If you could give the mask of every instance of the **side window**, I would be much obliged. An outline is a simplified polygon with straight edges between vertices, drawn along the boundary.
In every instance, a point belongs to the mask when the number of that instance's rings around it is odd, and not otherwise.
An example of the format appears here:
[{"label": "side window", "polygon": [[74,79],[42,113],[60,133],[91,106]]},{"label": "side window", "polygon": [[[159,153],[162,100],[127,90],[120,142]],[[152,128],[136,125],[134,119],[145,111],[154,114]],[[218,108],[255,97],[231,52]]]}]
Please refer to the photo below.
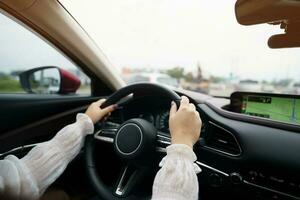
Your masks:
[{"label": "side window", "polygon": [[0,13],[0,93],[30,93],[39,95],[44,94],[81,95],[91,95],[90,81],[89,77],[84,74],[77,66],[65,57],[58,51],[33,33],[6,16]]}]

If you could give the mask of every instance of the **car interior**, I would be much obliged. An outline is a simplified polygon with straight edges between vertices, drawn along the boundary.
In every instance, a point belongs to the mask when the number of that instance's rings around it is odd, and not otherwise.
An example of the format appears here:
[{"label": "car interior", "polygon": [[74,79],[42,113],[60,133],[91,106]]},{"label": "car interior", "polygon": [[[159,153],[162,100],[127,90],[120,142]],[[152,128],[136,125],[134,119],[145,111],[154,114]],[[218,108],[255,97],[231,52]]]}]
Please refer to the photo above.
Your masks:
[{"label": "car interior", "polygon": [[[203,170],[198,176],[199,186],[199,199],[207,200],[218,199],[276,199],[289,200],[300,199],[300,95],[262,92],[236,91],[228,97],[219,97],[179,88],[169,87],[154,83],[135,83],[127,85],[119,76],[116,70],[88,34],[62,4],[56,0],[0,0],[0,12],[28,29],[74,62],[90,78],[91,96],[72,95],[81,86],[78,76],[56,66],[44,66],[25,71],[19,74],[20,82],[24,92],[19,94],[0,93],[0,160],[12,154],[20,158],[38,144],[51,139],[61,128],[75,121],[76,114],[84,112],[89,104],[101,98],[107,99],[103,107],[117,103],[119,108],[106,120],[95,124],[95,133],[87,137],[81,152],[68,166],[64,173],[49,189],[62,191],[67,194],[69,199],[87,200],[94,199],[150,199],[153,181],[161,160],[166,154],[166,147],[171,144],[170,133],[168,123],[170,104],[172,100],[178,104],[182,95],[187,96],[196,107],[202,119],[201,137],[194,147],[194,151],[198,158],[195,163]],[[236,0],[235,11],[237,23],[246,26],[261,24],[265,26],[279,25],[286,33],[273,35],[265,43],[272,49],[300,47],[300,0]],[[136,145],[135,134],[128,134],[131,130],[123,127],[129,124],[137,124],[143,133],[143,143],[133,155],[121,154],[118,148],[127,150]],[[45,80],[39,82],[37,78],[41,74],[57,77],[47,79],[47,94],[39,95],[44,88]],[[121,127],[127,134],[119,135]],[[273,115],[274,112],[282,112],[281,116]]]}]

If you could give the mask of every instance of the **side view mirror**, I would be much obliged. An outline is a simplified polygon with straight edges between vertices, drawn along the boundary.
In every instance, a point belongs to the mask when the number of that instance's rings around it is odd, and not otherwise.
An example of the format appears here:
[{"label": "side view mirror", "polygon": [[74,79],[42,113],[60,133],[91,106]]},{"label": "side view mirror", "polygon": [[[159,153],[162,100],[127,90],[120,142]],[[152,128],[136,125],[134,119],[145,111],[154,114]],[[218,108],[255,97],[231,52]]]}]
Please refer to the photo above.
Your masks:
[{"label": "side view mirror", "polygon": [[45,66],[31,69],[23,72],[19,75],[21,85],[25,91],[29,93],[46,94],[66,94],[75,93],[81,84],[81,81],[76,76],[69,72],[60,68],[53,66]]}]

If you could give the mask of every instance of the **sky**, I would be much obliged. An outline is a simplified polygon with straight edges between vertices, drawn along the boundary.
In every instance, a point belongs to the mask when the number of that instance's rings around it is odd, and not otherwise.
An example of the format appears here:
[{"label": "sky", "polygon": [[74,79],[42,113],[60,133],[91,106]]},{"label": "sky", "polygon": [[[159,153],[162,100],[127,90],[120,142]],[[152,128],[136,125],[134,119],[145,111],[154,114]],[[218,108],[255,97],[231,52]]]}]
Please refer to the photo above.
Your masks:
[{"label": "sky", "polygon": [[[284,32],[277,26],[268,25],[242,26],[237,23],[234,13],[234,0],[213,1],[209,0],[91,0],[87,1],[81,0],[60,0],[63,4],[90,35],[116,68],[131,67],[165,69],[177,66],[183,67],[188,71],[195,71],[199,62],[205,74],[226,77],[231,73],[243,79],[247,78],[263,80],[290,78],[299,79],[300,75],[300,48],[271,50],[267,45],[267,40],[271,35]],[[72,65],[62,57],[57,60],[57,52],[48,50],[39,51],[40,44],[30,44],[30,39],[22,42],[23,46],[17,49],[18,56],[12,59],[9,53],[16,44],[21,44],[17,39],[11,40],[4,46],[2,42],[4,37],[0,37],[0,66],[14,66],[30,64],[31,60],[26,59],[27,54],[37,54],[40,58],[33,62],[37,65],[48,62],[67,66]],[[0,30],[1,36],[7,34],[14,39],[23,32],[8,32],[5,27],[7,22],[0,17]]]},{"label": "sky", "polygon": [[120,67],[146,67],[167,68],[177,66],[182,66],[189,70],[195,70],[196,64],[200,63],[204,71],[211,75],[226,76],[231,72],[241,77],[250,78],[269,79],[287,77],[300,77],[300,48],[279,50],[270,49],[267,45],[267,40],[271,35],[283,32],[279,27],[265,24],[247,27],[238,24],[235,17],[234,10],[235,0],[225,0],[219,1],[203,0],[92,0],[86,1],[82,0],[60,0],[93,38],[115,66]]},{"label": "sky", "polygon": [[0,13],[0,72],[8,73],[15,70],[20,70],[29,69],[41,66],[58,66],[67,69],[75,69],[75,65],[71,62],[65,57],[56,49],[34,34],[12,20]]}]

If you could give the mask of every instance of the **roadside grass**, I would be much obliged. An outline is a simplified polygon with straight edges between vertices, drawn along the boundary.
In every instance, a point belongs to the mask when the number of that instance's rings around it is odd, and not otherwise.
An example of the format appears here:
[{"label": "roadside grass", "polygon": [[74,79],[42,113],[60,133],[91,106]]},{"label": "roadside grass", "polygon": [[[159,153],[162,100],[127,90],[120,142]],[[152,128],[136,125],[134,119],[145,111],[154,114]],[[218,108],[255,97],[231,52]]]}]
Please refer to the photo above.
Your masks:
[{"label": "roadside grass", "polygon": [[18,80],[12,79],[11,77],[5,76],[4,77],[0,77],[0,92],[10,92],[8,93],[15,92],[24,92]]}]

